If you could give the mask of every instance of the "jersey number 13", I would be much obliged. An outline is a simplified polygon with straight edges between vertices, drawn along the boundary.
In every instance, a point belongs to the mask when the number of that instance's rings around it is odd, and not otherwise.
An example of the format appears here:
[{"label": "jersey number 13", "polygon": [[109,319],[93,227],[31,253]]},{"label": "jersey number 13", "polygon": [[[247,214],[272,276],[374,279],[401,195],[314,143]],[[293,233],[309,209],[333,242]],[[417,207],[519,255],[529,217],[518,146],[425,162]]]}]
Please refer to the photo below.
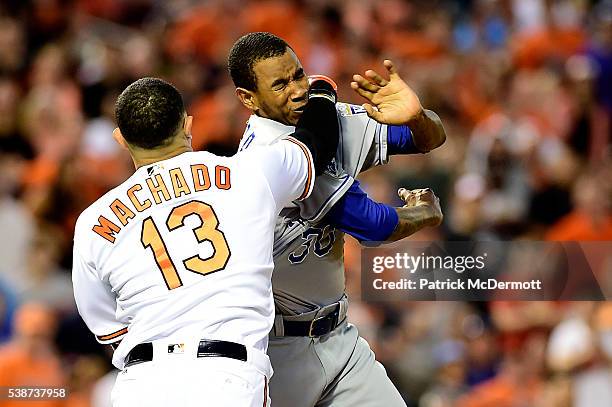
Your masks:
[{"label": "jersey number 13", "polygon": [[[203,223],[192,230],[199,244],[208,240],[213,246],[213,255],[203,260],[198,254],[183,260],[184,267],[191,272],[206,275],[224,269],[230,257],[230,251],[224,233],[218,229],[219,221],[212,207],[204,202],[193,200],[172,209],[166,223],[168,230],[172,231],[183,226],[185,218],[191,215],[197,215]],[[157,265],[169,290],[177,288],[184,285],[170,256],[160,233],[153,219],[149,216],[143,222],[141,237],[141,242],[144,248],[151,248]]]}]

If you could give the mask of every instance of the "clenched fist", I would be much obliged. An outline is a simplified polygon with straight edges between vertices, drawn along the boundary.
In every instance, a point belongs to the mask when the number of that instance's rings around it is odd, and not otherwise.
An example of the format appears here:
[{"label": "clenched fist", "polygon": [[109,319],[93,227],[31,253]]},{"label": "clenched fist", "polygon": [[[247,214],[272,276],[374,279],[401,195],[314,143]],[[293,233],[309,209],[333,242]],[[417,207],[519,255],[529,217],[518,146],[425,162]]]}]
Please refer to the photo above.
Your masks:
[{"label": "clenched fist", "polygon": [[408,190],[404,188],[399,188],[398,193],[399,197],[407,204],[403,207],[425,207],[431,211],[430,226],[438,226],[443,221],[443,216],[440,205],[439,198],[434,194],[432,190],[428,188],[422,189]]}]

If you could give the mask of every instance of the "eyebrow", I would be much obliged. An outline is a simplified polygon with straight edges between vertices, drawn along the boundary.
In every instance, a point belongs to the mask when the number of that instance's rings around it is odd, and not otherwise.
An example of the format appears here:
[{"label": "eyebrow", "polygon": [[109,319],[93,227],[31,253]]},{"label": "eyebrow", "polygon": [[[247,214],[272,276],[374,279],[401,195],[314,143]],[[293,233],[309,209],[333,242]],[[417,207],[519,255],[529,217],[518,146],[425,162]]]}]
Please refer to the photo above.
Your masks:
[{"label": "eyebrow", "polygon": [[[275,87],[279,85],[288,83],[289,81],[285,78],[279,78],[272,82],[271,87]],[[299,67],[294,73],[292,77],[292,79],[294,79],[304,74],[304,72],[303,67]]]}]

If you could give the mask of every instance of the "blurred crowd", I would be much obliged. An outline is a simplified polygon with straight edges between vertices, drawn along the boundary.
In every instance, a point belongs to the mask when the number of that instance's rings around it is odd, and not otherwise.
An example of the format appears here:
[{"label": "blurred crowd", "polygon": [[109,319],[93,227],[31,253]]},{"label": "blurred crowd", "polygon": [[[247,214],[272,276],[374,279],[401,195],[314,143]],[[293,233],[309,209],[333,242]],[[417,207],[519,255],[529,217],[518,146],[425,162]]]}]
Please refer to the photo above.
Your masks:
[{"label": "blurred crowd", "polygon": [[[70,278],[72,232],[77,215],[102,194],[128,177],[134,169],[128,155],[112,141],[115,98],[127,84],[143,76],[160,76],[174,83],[184,96],[188,112],[194,116],[193,147],[231,156],[235,152],[249,114],[236,97],[226,66],[227,53],[236,38],[249,31],[270,31],[282,37],[294,48],[308,74],[321,73],[336,79],[341,101],[364,103],[349,87],[352,75],[371,68],[381,71],[384,57],[393,60],[424,106],[439,113],[448,134],[446,144],[431,154],[392,158],[390,165],[369,171],[360,178],[372,198],[397,205],[396,189],[431,187],[440,198],[445,215],[444,226],[420,232],[414,240],[612,240],[612,152],[611,147],[612,77],[612,2],[608,0],[288,0],[284,1],[208,0],[2,0],[0,10],[0,385],[60,385],[70,388],[69,399],[34,405],[107,406],[113,375],[107,351],[97,344],[76,313]],[[347,238],[347,288],[351,301],[350,317],[370,343],[410,407],[612,406],[612,302],[418,302],[374,304],[360,300],[359,245]],[[612,282],[612,259],[598,278]],[[0,398],[0,406],[14,405]]]}]

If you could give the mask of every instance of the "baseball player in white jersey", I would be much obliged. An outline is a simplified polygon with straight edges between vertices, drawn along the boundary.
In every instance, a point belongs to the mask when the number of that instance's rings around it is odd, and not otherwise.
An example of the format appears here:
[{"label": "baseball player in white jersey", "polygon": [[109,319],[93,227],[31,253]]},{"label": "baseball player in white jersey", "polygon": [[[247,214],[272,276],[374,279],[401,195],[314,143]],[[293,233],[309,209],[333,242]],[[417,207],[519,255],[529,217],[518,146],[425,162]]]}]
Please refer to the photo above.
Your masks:
[{"label": "baseball player in white jersey", "polygon": [[[79,216],[75,229],[73,267],[74,293],[79,312],[100,343],[114,345],[113,364],[122,371],[118,376],[112,397],[114,406],[268,406],[267,383],[273,372],[266,352],[269,332],[275,319],[271,286],[273,229],[280,210],[292,201],[306,199],[313,188],[315,174],[321,173],[337,150],[338,130],[334,106],[335,96],[328,83],[312,86],[308,103],[301,106],[303,113],[295,133],[272,146],[258,148],[226,158],[203,152],[192,152],[190,131],[192,118],[186,114],[180,93],[169,83],[153,78],[144,78],[128,86],[117,100],[115,139],[129,150],[137,170],[131,177],[96,201]],[[253,198],[245,205],[246,196]]]},{"label": "baseball player in white jersey", "polygon": [[[320,177],[310,197],[281,211],[275,230],[273,287],[276,310],[275,324],[271,333],[269,352],[276,374],[271,382],[271,395],[276,407],[343,406],[406,406],[366,342],[358,336],[357,329],[346,321],[347,303],[344,282],[343,233],[348,233],[362,241],[394,241],[407,236],[425,226],[440,224],[442,217],[438,200],[430,190],[400,191],[400,197],[406,201],[407,207],[394,208],[371,201],[354,179],[360,172],[377,165],[386,163],[390,154],[424,153],[441,145],[445,139],[445,133],[437,114],[422,108],[416,95],[398,75],[391,61],[384,61],[390,76],[388,81],[374,71],[367,71],[365,76],[355,75],[352,88],[371,102],[363,107],[341,103],[336,104],[341,135],[336,157]],[[283,40],[269,33],[251,33],[239,39],[230,50],[229,67],[240,101],[254,113],[249,120],[238,150],[247,151],[257,145],[271,145],[292,132],[299,115],[292,107],[301,103],[309,84],[297,56]]]}]

